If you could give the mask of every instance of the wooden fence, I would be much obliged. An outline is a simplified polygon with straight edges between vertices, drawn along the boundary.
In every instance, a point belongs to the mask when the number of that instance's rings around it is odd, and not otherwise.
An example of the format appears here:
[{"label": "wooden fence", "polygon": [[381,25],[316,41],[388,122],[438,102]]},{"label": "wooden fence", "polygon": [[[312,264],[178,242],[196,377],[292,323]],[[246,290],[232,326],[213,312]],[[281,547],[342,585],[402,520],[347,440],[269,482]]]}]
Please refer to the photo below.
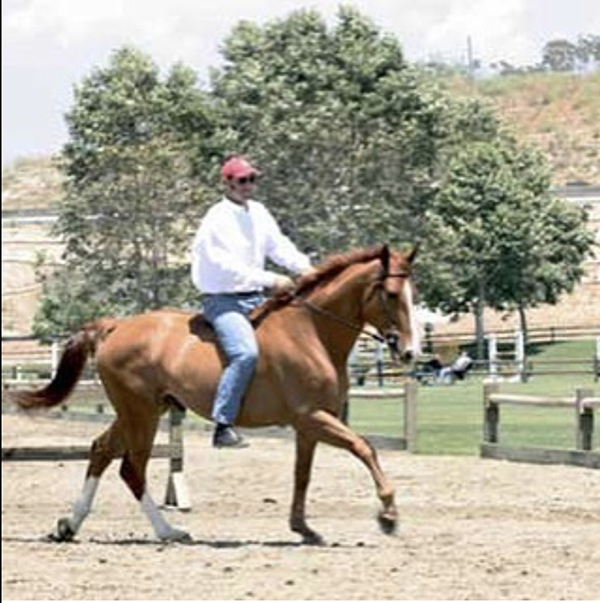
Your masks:
[{"label": "wooden fence", "polygon": [[[570,464],[592,468],[600,468],[600,453],[593,451],[594,427],[594,410],[600,407],[600,398],[594,396],[593,390],[580,388],[573,397],[560,397],[540,396],[500,393],[498,384],[484,384],[483,402],[484,409],[483,441],[481,445],[481,457],[544,464]],[[527,406],[541,408],[565,408],[573,410],[575,417],[574,449],[565,450],[533,447],[519,448],[501,446],[499,442],[500,420],[500,409],[502,405]]]},{"label": "wooden fence", "polygon": [[[371,400],[396,399],[400,403],[403,421],[403,437],[389,437],[367,434],[366,436],[376,447],[386,447],[414,452],[416,448],[417,426],[417,383],[410,381],[393,388],[385,388],[359,387],[351,388],[349,392],[349,401],[356,400]],[[344,420],[348,423],[349,415],[349,405],[347,402]]]},{"label": "wooden fence", "polygon": [[[184,451],[183,442],[183,420],[186,412],[176,407],[171,407],[168,418],[168,427],[169,439],[168,444],[158,444],[153,447],[152,458],[167,458],[169,462],[169,472],[165,497],[165,505],[175,507],[182,511],[191,510],[191,505],[187,487],[184,479],[183,466]],[[91,446],[66,446],[24,446],[2,447],[2,462],[17,461],[26,462],[88,460],[90,455]]]}]

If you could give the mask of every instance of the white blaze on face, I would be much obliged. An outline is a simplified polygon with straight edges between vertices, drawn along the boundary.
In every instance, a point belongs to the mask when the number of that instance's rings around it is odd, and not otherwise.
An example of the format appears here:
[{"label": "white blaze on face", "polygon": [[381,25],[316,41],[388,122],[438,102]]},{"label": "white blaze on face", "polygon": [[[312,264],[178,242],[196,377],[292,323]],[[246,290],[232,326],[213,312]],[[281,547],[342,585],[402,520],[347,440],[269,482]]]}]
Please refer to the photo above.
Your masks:
[{"label": "white blaze on face", "polygon": [[405,302],[408,314],[408,321],[410,329],[410,339],[404,351],[411,351],[416,358],[421,352],[421,337],[420,326],[417,317],[413,296],[413,289],[411,284],[407,279],[404,283],[403,290]]}]

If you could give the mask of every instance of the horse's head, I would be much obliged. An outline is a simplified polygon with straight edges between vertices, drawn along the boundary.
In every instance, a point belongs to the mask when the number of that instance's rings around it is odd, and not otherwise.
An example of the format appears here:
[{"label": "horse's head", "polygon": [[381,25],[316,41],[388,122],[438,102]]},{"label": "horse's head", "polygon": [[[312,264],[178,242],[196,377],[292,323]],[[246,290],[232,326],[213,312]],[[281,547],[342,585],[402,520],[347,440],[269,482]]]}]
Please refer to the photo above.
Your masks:
[{"label": "horse's head", "polygon": [[412,265],[417,253],[417,246],[408,255],[390,250],[387,246],[383,246],[379,257],[380,264],[377,268],[372,285],[366,289],[363,307],[363,316],[366,321],[376,327],[387,343],[393,356],[407,362],[413,360],[420,352],[420,334],[415,312],[414,301],[414,288],[411,279]]}]

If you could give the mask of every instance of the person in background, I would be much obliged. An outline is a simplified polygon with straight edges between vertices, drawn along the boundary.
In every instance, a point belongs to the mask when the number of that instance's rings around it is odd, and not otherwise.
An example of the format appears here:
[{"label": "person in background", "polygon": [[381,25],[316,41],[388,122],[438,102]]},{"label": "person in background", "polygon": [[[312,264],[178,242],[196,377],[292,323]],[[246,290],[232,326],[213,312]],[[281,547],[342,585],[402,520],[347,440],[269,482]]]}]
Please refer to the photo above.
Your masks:
[{"label": "person in background", "polygon": [[275,219],[264,205],[252,199],[260,172],[245,158],[235,154],[224,162],[221,169],[222,181],[225,189],[223,198],[209,209],[201,221],[193,241],[191,253],[191,271],[193,283],[203,295],[204,315],[213,327],[220,345],[227,359],[227,364],[220,379],[213,405],[212,418],[215,423],[213,442],[214,447],[240,448],[247,445],[233,426],[239,411],[242,399],[254,374],[259,354],[255,333],[249,319],[250,312],[264,301],[264,290],[269,289],[275,293],[291,290],[294,286],[291,277],[266,270],[266,258],[293,273],[304,274],[312,270],[308,256],[298,250],[291,240],[282,233]]},{"label": "person in background", "polygon": [[460,355],[454,360],[450,366],[442,368],[439,374],[439,381],[443,383],[453,383],[456,379],[463,380],[469,370],[472,368],[473,362],[472,358],[463,350]]}]

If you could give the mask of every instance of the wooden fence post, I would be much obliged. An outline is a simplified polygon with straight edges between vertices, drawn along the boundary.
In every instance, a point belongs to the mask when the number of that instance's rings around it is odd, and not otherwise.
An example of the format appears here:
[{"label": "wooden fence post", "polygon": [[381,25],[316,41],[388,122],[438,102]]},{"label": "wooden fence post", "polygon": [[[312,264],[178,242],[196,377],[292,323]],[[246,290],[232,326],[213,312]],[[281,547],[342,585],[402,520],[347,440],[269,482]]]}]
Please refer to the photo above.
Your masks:
[{"label": "wooden fence post", "polygon": [[591,407],[584,407],[582,401],[586,398],[591,398],[594,390],[581,388],[577,388],[576,393],[576,402],[575,406],[576,418],[576,449],[588,451],[593,450],[594,409]]},{"label": "wooden fence post", "polygon": [[519,381],[523,383],[527,382],[528,378],[526,360],[525,340],[523,331],[518,330],[515,335],[515,361],[517,365],[517,369]]},{"label": "wooden fence post", "polygon": [[57,340],[53,340],[51,346],[51,375],[53,379],[57,372],[60,359],[60,345]]},{"label": "wooden fence post", "polygon": [[409,452],[415,452],[416,448],[417,432],[417,383],[414,381],[408,381],[404,383],[404,395],[405,399],[404,410],[404,435],[406,442],[406,447]]},{"label": "wooden fence post", "polygon": [[184,479],[183,468],[183,420],[185,416],[185,410],[176,406],[172,406],[169,411],[169,444],[170,448],[169,463],[169,474],[166,494],[165,499],[165,505],[175,507],[182,511],[189,511],[191,507],[188,490]]},{"label": "wooden fence post", "polygon": [[499,392],[499,384],[495,383],[485,383],[483,395],[484,411],[483,442],[488,443],[497,443],[498,441],[499,409],[499,404],[490,401],[491,394]]}]

